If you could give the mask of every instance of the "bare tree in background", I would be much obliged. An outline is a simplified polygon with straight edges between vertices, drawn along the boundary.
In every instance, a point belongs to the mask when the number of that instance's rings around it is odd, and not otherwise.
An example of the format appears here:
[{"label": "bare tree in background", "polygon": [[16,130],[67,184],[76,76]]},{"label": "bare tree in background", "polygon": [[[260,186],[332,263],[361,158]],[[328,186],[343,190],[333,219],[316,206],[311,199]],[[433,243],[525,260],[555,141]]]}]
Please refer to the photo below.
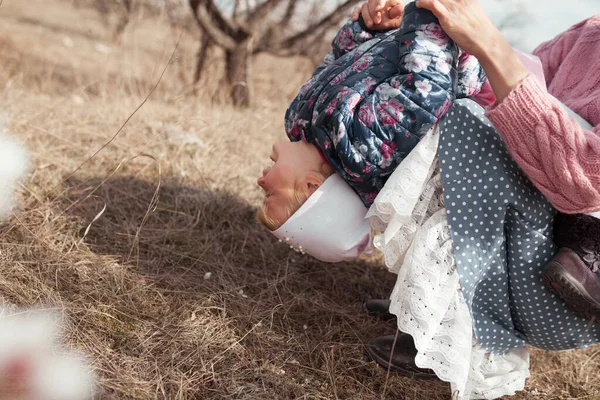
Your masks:
[{"label": "bare tree in background", "polygon": [[133,0],[95,0],[93,5],[102,18],[105,25],[110,26],[110,15],[114,13],[119,17],[116,25],[112,31],[113,35],[113,40],[118,41],[129,23],[132,11],[132,6]]},{"label": "bare tree in background", "polygon": [[[303,55],[311,56],[311,50],[321,42],[325,33],[333,27],[337,27],[343,19],[348,18],[350,8],[361,0],[340,0],[330,13],[318,13],[306,9],[307,0],[266,0],[258,1],[252,6],[248,0],[233,0],[229,9],[219,5],[213,0],[188,0],[202,34],[202,38],[194,78],[195,82],[199,81],[206,66],[207,54],[212,47],[222,48],[225,54],[225,77],[230,86],[233,103],[238,106],[249,106],[251,99],[249,68],[252,56],[261,53],[268,53],[280,56]],[[309,22],[295,30],[294,22],[301,12]],[[312,5],[321,6],[323,1],[315,1]],[[313,19],[316,14],[320,16]]]}]

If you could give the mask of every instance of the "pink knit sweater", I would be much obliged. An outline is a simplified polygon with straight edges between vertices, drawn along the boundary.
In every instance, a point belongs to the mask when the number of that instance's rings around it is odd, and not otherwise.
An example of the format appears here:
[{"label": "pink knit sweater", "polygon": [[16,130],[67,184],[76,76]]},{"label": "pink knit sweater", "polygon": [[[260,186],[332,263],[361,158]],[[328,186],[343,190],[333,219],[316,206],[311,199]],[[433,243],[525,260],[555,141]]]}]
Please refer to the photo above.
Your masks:
[{"label": "pink knit sweater", "polygon": [[[600,14],[574,26],[554,39],[539,46],[533,53],[542,60],[548,91],[530,75],[514,87],[507,98],[488,109],[487,116],[502,135],[512,156],[532,181],[558,210],[567,213],[586,213],[600,210]],[[590,131],[583,130],[576,121],[569,116],[554,99],[549,96],[548,92],[589,122],[594,128]]]}]

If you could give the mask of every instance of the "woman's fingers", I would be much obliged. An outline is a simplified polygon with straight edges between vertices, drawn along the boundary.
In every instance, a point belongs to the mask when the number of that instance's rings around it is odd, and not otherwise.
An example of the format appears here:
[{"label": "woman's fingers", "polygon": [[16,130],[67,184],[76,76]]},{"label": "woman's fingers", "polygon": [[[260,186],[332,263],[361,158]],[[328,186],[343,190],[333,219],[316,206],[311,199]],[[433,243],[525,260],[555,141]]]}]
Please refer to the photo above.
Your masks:
[{"label": "woman's fingers", "polygon": [[373,27],[373,20],[371,16],[368,3],[364,3],[362,6],[361,12],[365,25],[369,28]]},{"label": "woman's fingers", "polygon": [[434,13],[435,16],[440,20],[446,20],[448,16],[448,9],[438,0],[416,0],[416,6],[420,8],[424,8]]},{"label": "woman's fingers", "polygon": [[351,16],[352,21],[354,22],[358,21],[361,11],[361,6],[358,6],[353,9]]},{"label": "woman's fingers", "polygon": [[393,20],[398,19],[400,19],[403,13],[404,7],[404,5],[401,1],[400,4],[395,5],[391,7],[388,11],[388,17]]},{"label": "woman's fingers", "polygon": [[404,0],[367,0],[363,5],[356,8],[352,11],[352,21],[356,22],[359,18],[361,13],[365,24],[368,28],[375,28],[378,30],[386,30],[395,29],[400,26],[402,13],[404,8]]},{"label": "woman's fingers", "polygon": [[382,21],[382,10],[383,12],[385,5],[386,7],[387,0],[368,0],[368,6],[370,14],[370,16],[374,24],[380,24]]},{"label": "woman's fingers", "polygon": [[369,9],[374,13],[383,9],[388,1],[386,0],[368,0],[369,5]]},{"label": "woman's fingers", "polygon": [[488,50],[495,47],[498,40],[505,41],[502,37],[482,8],[477,0],[417,0],[416,4],[417,6],[431,11],[438,19],[441,26],[447,35],[460,47],[466,52],[477,57],[484,56]]}]

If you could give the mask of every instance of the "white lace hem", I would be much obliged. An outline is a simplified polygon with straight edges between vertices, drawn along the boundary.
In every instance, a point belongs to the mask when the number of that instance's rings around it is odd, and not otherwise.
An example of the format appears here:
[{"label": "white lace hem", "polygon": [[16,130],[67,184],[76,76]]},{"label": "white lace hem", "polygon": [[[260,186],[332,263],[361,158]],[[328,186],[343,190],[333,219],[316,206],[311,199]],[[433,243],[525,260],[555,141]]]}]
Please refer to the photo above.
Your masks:
[{"label": "white lace hem", "polygon": [[373,227],[378,233],[374,239],[374,245],[384,253],[386,265],[391,271],[398,274],[397,281],[391,296],[390,312],[397,316],[398,329],[412,335],[418,352],[415,361],[419,367],[432,369],[440,379],[451,383],[453,393],[460,399],[494,399],[523,389],[525,381],[529,374],[529,354],[526,348],[517,349],[502,355],[494,355],[486,352],[474,339],[470,313],[462,295],[452,251],[452,247],[442,193],[442,185],[436,159],[439,136],[435,126],[411,152],[390,177],[367,214]]}]

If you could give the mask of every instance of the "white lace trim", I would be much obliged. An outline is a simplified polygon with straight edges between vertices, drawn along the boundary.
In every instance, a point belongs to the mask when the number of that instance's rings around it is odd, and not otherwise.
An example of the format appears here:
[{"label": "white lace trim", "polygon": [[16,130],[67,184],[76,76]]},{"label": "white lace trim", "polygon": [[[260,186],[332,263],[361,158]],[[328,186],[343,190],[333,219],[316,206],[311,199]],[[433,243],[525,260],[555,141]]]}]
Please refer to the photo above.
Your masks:
[{"label": "white lace trim", "polygon": [[453,393],[460,399],[484,398],[491,399],[513,394],[524,387],[525,380],[529,375],[529,354],[526,348],[517,349],[502,355],[489,354],[475,341],[470,313],[461,292],[452,250],[452,246],[443,199],[442,184],[436,157],[439,138],[438,130],[435,126],[410,153],[390,177],[367,214],[373,227],[378,233],[374,239],[374,245],[384,253],[386,265],[391,271],[398,274],[397,281],[391,296],[390,312],[397,316],[398,328],[412,335],[418,352],[415,361],[419,367],[432,369],[440,379],[451,383]]}]

